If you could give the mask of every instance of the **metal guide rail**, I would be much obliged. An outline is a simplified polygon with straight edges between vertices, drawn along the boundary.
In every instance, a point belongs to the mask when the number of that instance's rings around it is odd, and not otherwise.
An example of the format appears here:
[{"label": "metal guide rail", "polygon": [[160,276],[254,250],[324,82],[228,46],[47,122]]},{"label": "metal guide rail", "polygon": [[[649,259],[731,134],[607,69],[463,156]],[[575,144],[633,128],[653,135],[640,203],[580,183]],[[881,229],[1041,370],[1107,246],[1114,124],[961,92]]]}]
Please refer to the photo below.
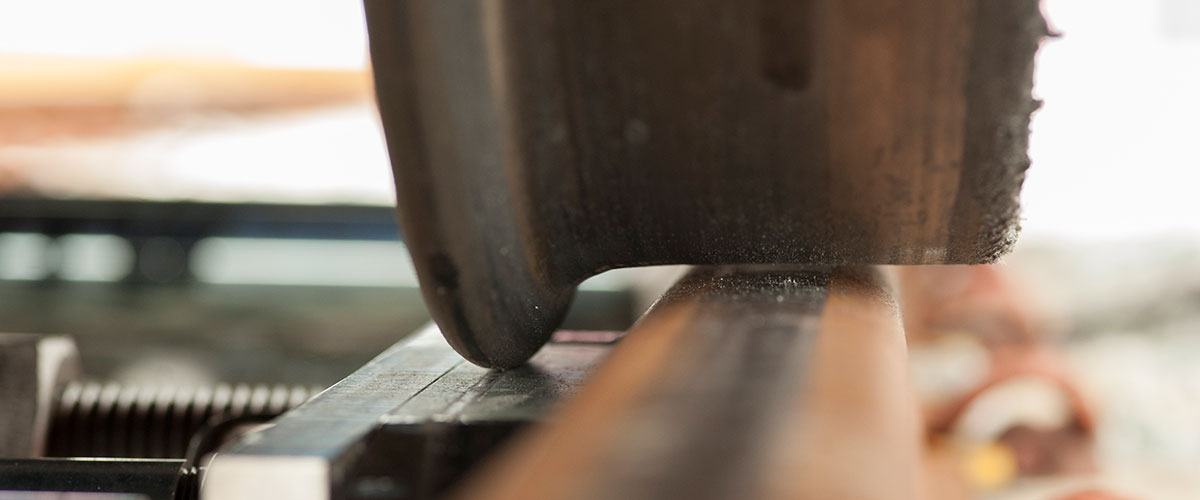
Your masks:
[{"label": "metal guide rail", "polygon": [[447,345],[436,326],[430,325],[389,349],[345,379],[279,419],[262,432],[251,434],[217,454],[207,470],[202,491],[205,499],[427,498],[440,492],[469,470],[471,465],[522,426],[541,418],[564,394],[574,391],[609,349],[618,332],[563,332],[525,366],[504,372],[490,371],[467,362]]},{"label": "metal guide rail", "polygon": [[[246,436],[217,454],[201,480],[203,499],[402,499],[446,497],[507,499],[708,498],[917,498],[920,443],[915,403],[908,388],[904,334],[891,293],[876,269],[773,265],[700,267],[679,282],[614,347],[612,333],[560,333],[526,365],[507,371],[489,371],[462,360],[431,326],[387,351],[348,378],[275,421],[272,427]],[[861,470],[873,471],[873,482],[861,483]],[[514,440],[514,431],[537,422]]]}]

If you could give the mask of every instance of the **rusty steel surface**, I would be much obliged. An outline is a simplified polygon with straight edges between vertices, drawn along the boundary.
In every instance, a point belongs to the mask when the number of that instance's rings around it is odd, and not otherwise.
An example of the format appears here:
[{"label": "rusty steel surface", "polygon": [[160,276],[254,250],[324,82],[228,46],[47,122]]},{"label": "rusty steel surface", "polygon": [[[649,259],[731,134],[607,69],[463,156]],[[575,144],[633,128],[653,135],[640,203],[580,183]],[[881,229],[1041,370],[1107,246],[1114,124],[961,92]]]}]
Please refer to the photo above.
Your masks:
[{"label": "rusty steel surface", "polygon": [[1017,230],[1017,197],[1026,167],[1033,57],[1046,28],[1036,1],[939,0],[915,3],[896,0],[676,0],[660,1],[520,0],[365,0],[378,100],[395,176],[401,222],[430,311],[455,349],[475,364],[506,369],[526,361],[558,327],[579,281],[610,268],[659,264],[854,263],[930,264],[991,262],[1010,248]]},{"label": "rusty steel surface", "polygon": [[843,268],[760,265],[698,268],[680,282],[634,326],[583,387],[547,423],[525,435],[457,493],[464,499],[722,499],[827,498],[871,500],[923,498],[922,451],[917,405],[908,383],[905,339],[896,302],[878,271],[867,267]]},{"label": "rusty steel surface", "polygon": [[453,352],[432,325],[390,349],[353,374],[262,430],[222,448],[206,471],[203,499],[400,499],[443,498],[446,493],[472,499],[806,498],[917,499],[923,486],[919,468],[921,445],[916,403],[908,385],[905,342],[898,307],[885,280],[875,268],[786,265],[698,267],[676,285],[622,338],[615,332],[561,332],[524,367],[500,372],[472,365]]}]

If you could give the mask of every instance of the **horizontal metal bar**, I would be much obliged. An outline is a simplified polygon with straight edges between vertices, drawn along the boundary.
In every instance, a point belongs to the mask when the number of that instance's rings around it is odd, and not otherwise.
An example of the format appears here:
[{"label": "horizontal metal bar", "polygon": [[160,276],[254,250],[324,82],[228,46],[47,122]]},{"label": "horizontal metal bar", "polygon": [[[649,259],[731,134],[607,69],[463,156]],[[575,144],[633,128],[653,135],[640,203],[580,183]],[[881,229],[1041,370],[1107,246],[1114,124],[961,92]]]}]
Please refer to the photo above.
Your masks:
[{"label": "horizontal metal bar", "polygon": [[770,265],[699,267],[677,284],[638,323],[584,386],[547,425],[536,428],[459,487],[457,498],[477,500],[729,499],[820,498],[890,499],[920,498],[920,436],[915,401],[908,383],[905,342],[897,307],[881,275],[875,269]]},{"label": "horizontal metal bar", "polygon": [[401,240],[393,208],[385,206],[276,204],[260,203],[225,203],[188,201],[76,200],[41,198],[0,197],[0,232],[29,232],[55,235],[68,234],[112,234],[125,237],[165,237],[198,239],[212,236],[334,239]]},{"label": "horizontal metal bar", "polygon": [[33,494],[23,494],[12,498],[45,499],[75,498],[61,493],[82,493],[95,494],[98,500],[140,499],[145,500],[171,500],[175,498],[179,482],[185,475],[181,473],[184,460],[110,459],[0,459],[0,498],[10,498],[6,492],[47,492],[44,497]]},{"label": "horizontal metal bar", "polygon": [[[447,428],[471,425],[499,427],[498,437],[545,414],[563,395],[573,391],[608,350],[608,344],[579,342],[579,335],[567,336],[564,343],[552,343],[524,367],[502,372],[489,371],[466,362],[447,345],[436,326],[431,325],[394,346],[340,382],[275,421],[271,427],[245,437],[219,452],[207,470],[202,487],[203,498],[213,500],[323,499],[348,497],[364,489],[385,487],[411,492],[417,485],[396,483],[404,480],[425,481],[420,488],[440,487],[446,480],[425,476],[403,468],[413,446],[424,446],[431,437],[447,436]],[[385,478],[376,469],[380,463],[395,464]]]}]

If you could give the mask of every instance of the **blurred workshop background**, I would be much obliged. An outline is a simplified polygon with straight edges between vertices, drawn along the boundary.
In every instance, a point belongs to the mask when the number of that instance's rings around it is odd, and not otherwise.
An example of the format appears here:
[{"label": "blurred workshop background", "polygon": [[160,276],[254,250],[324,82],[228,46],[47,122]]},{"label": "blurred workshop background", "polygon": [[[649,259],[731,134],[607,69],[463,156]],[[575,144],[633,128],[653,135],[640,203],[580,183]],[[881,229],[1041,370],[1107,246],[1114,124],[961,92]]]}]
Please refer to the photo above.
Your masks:
[{"label": "blurred workshop background", "polygon": [[[212,0],[205,2],[44,0],[0,3],[0,332],[66,333],[78,340],[87,376],[133,383],[206,384],[216,381],[329,385],[427,320],[406,251],[393,222],[391,173],[373,100],[361,5],[355,0]],[[1033,121],[1032,166],[1025,184],[1023,233],[1015,253],[986,273],[960,269],[896,270],[904,288],[958,303],[905,312],[910,327],[914,378],[931,415],[953,407],[932,432],[935,449],[946,443],[974,491],[987,498],[1030,498],[1091,481],[1134,498],[1194,498],[1200,455],[1200,150],[1200,1],[1045,0],[1044,11],[1060,37],[1046,42],[1038,57],[1035,93],[1045,102]],[[676,270],[607,273],[585,284],[566,326],[573,329],[624,329]],[[1023,430],[1059,426],[1069,435],[1039,433],[1031,446]],[[1052,456],[1080,440],[1084,459]]]},{"label": "blurred workshop background", "polygon": [[[374,102],[361,4],[350,0],[171,2],[124,0],[109,3],[53,0],[33,3],[0,2],[0,330],[76,336],[89,376],[126,382],[204,384],[217,381],[330,385],[427,320],[408,258],[394,222],[391,173]],[[575,327],[621,328],[632,319],[628,295],[602,283],[582,295],[588,316],[572,322]]]}]

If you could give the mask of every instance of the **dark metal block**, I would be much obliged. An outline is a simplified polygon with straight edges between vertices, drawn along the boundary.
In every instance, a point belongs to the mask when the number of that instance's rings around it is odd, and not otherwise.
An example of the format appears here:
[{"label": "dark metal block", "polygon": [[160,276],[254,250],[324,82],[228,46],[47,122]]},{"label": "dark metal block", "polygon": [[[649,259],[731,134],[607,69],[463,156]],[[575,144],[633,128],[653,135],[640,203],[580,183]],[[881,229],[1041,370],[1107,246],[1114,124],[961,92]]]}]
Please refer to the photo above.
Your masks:
[{"label": "dark metal block", "polygon": [[[189,500],[188,492],[194,493],[190,483],[195,479],[194,472],[182,472],[183,460],[80,459],[60,459],[0,459],[0,498],[15,498],[31,500],[77,498],[71,493],[85,493],[90,500],[94,495],[101,500]],[[11,492],[21,492],[13,497],[5,494]],[[41,496],[35,492],[44,492]]]},{"label": "dark metal block", "polygon": [[44,452],[54,401],[60,389],[68,382],[78,377],[80,371],[78,355],[74,342],[68,337],[19,334],[0,334],[0,457],[16,458],[41,456]]},{"label": "dark metal block", "polygon": [[219,452],[209,468],[202,493],[207,500],[402,498],[428,498],[446,487],[519,428],[542,418],[563,396],[575,390],[605,354],[618,334],[562,335],[563,342],[553,342],[523,367],[499,373],[468,363],[444,342],[438,329],[432,325],[397,344],[342,381],[274,422],[270,428],[248,435]]},{"label": "dark metal block", "polygon": [[605,269],[656,264],[849,263],[933,264],[990,262],[1009,249],[1017,233],[1017,196],[1026,168],[1033,57],[1046,28],[1036,1],[762,0],[593,1],[589,0],[365,0],[378,99],[394,168],[402,226],[431,312],[456,351],[484,367],[511,368],[530,358],[559,325],[578,282]]}]

